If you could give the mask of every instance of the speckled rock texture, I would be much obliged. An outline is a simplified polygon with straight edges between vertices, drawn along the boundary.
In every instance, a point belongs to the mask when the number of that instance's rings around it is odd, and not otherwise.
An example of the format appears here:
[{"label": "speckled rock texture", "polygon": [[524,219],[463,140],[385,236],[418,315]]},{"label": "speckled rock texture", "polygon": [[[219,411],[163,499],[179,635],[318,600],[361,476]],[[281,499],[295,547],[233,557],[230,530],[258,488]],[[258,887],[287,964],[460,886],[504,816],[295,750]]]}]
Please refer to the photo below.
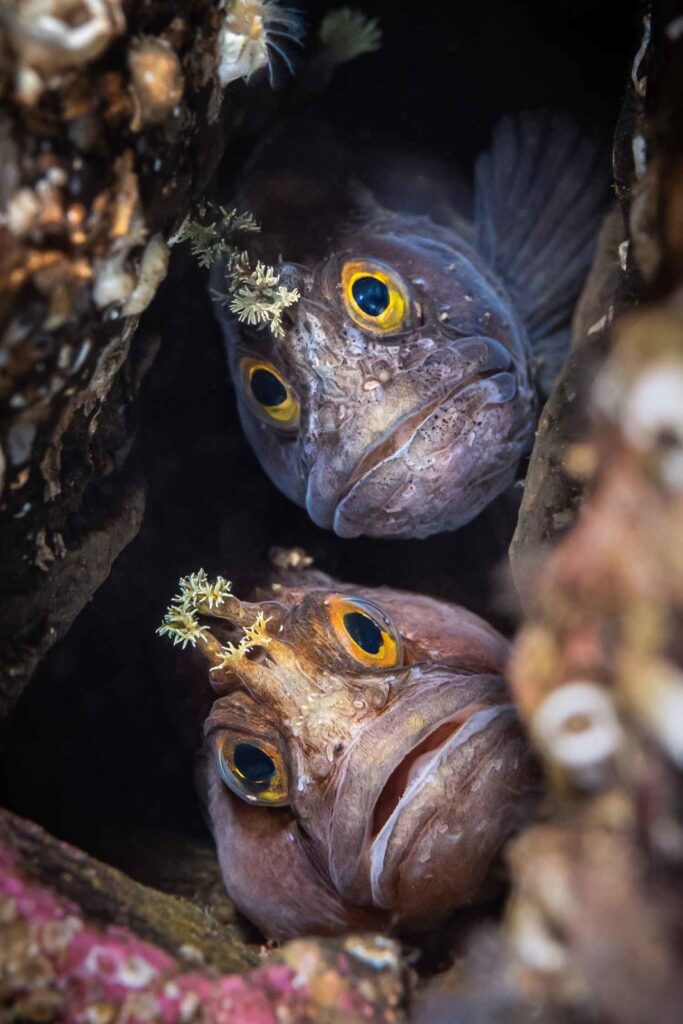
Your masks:
[{"label": "speckled rock texture", "polygon": [[509,671],[516,702],[543,767],[546,788],[539,822],[514,839],[506,852],[512,883],[502,926],[483,931],[463,959],[419,995],[414,1014],[418,1021],[594,1022],[675,1024],[683,1006],[683,820],[681,797],[683,758],[683,389],[683,135],[683,14],[679,4],[662,1],[648,8],[615,141],[614,160],[621,217],[609,217],[575,322],[573,352],[541,419],[511,558],[525,613]]},{"label": "speckled rock texture", "polygon": [[[62,1021],[86,1024],[205,1021],[244,1024],[321,1021],[338,1024],[357,1022],[396,1024],[402,1020],[406,981],[397,945],[381,937],[349,936],[337,943],[303,940],[287,944],[276,954],[263,953],[263,963],[241,974],[225,974],[226,965],[246,969],[257,959],[254,953],[234,950],[226,934],[224,952],[184,907],[168,907],[158,892],[146,903],[142,888],[126,893],[134,884],[66,846],[55,842],[27,823],[3,814],[0,830],[0,997],[5,1019],[37,1022]],[[31,874],[31,863],[41,845],[52,853],[53,885],[40,884]],[[139,937],[148,922],[154,932],[161,909],[168,911],[161,928],[167,949]],[[78,894],[78,903],[64,895],[64,887]],[[39,853],[40,873],[46,872],[46,857]],[[121,922],[121,916],[137,926],[137,933]],[[167,946],[173,934],[177,945],[171,953]]]},{"label": "speckled rock texture", "polygon": [[0,716],[12,706],[43,653],[61,636],[108,573],[113,559],[139,529],[144,502],[140,485],[125,469],[133,432],[132,404],[158,340],[134,331],[167,270],[170,236],[206,183],[222,152],[226,121],[220,117],[223,91],[217,72],[219,36],[226,16],[213,0],[189,0],[181,5],[143,0],[11,0],[3,6],[0,28],[0,399],[0,530],[4,539],[0,556]]},{"label": "speckled rock texture", "polygon": [[[683,23],[679,4],[660,2],[647,15],[615,148],[618,193],[623,205],[626,242],[620,246],[615,293],[604,308],[593,307],[594,326],[586,334],[579,310],[576,351],[542,422],[517,540],[515,568],[528,614],[513,651],[511,677],[516,701],[545,767],[547,824],[537,825],[512,843],[509,855],[513,881],[504,938],[506,977],[516,997],[549,1019],[675,1022],[683,1007],[681,921],[683,910],[683,826],[680,771],[683,766],[683,650],[680,643],[683,600],[683,166],[681,159],[683,112]],[[586,360],[580,350],[590,336],[603,357]],[[628,308],[628,293],[640,297],[636,308]],[[559,414],[567,405],[575,407],[564,422]]]}]

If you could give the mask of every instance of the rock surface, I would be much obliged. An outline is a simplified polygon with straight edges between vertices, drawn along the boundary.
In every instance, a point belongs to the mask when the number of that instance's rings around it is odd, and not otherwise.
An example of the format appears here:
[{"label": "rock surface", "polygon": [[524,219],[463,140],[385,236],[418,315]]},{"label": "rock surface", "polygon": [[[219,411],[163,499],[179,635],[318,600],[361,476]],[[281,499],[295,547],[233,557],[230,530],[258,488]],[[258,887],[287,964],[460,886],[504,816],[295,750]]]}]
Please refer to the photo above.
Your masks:
[{"label": "rock surface", "polygon": [[[222,974],[228,968],[244,970],[256,962],[256,954],[239,947],[226,933],[221,939],[181,900],[149,891],[48,836],[32,825],[3,814],[0,831],[0,1000],[9,1019],[36,1022],[149,1022],[232,1021],[247,1024],[277,1024],[284,1019],[291,1022],[326,1021],[330,1024],[398,1024],[403,1018],[405,977],[397,945],[381,937],[349,936],[338,942],[305,940],[289,943],[275,955],[266,955],[263,964],[240,974]],[[38,881],[34,871],[41,877],[52,875],[50,886]],[[166,949],[148,940],[161,936]],[[179,945],[169,953],[169,941]]]},{"label": "rock surface", "polygon": [[209,178],[224,146],[225,124],[219,117],[222,92],[217,76],[219,36],[226,16],[212,0],[190,0],[179,8],[163,4],[114,0],[15,0],[5,5],[0,31],[0,207],[0,402],[0,530],[4,539],[0,559],[0,717],[14,704],[39,659],[68,626],[105,577],[114,558],[138,530],[142,511],[140,487],[126,477],[125,462],[135,428],[130,407],[155,350],[156,339],[135,333],[138,321],[167,271],[170,237]]}]

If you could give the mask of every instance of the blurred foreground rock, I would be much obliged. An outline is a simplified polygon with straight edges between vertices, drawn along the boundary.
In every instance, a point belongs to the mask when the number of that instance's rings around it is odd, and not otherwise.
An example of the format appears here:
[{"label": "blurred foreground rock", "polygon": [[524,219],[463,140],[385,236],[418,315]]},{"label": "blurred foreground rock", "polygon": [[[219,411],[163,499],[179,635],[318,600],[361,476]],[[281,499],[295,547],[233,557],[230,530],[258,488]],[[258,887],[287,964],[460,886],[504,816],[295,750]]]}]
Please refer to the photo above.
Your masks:
[{"label": "blurred foreground rock", "polygon": [[8,0],[0,10],[0,536],[0,717],[13,705],[40,657],[62,635],[108,573],[113,560],[139,529],[143,498],[137,483],[126,479],[124,465],[132,438],[131,404],[156,349],[156,339],[135,334],[138,321],[167,271],[169,237],[203,189],[222,152],[225,130],[219,115],[223,91],[217,67],[225,12],[214,0],[188,0],[179,6],[159,0]]},{"label": "blurred foreground rock", "polygon": [[[147,889],[63,843],[58,843],[33,825],[4,813],[0,820],[0,999],[4,1019],[36,1022],[61,1021],[94,1024],[151,1022],[230,1021],[240,1024],[317,1021],[344,1024],[357,1022],[397,1024],[402,1020],[407,985],[397,945],[381,937],[349,936],[339,941],[301,940],[287,944],[257,967],[254,947],[248,949],[225,928],[221,934],[209,917],[184,900]],[[237,969],[247,973],[227,974],[221,972]]]},{"label": "blurred foreground rock", "polygon": [[[628,237],[620,246],[613,293],[600,305],[592,288],[593,353],[579,314],[576,325],[577,347],[542,424],[513,556],[528,618],[516,642],[511,671],[514,695],[544,765],[547,784],[545,820],[514,841],[509,852],[513,890],[498,951],[508,989],[500,997],[513,1019],[532,1009],[544,1020],[674,1023],[683,1013],[683,805],[681,798],[683,758],[683,216],[683,24],[680,5],[657,1],[643,23],[643,40],[633,64],[631,87],[615,142],[615,169]],[[638,307],[629,310],[629,293],[639,295]]]}]

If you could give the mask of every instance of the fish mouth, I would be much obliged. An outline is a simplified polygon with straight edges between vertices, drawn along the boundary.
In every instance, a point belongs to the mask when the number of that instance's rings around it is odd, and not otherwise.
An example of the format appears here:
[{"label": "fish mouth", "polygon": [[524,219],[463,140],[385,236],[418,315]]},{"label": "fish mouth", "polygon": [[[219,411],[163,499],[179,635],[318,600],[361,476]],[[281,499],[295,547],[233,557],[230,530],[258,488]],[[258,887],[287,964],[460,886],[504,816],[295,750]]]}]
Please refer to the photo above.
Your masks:
[{"label": "fish mouth", "polygon": [[443,406],[473,385],[502,373],[510,373],[514,363],[509,352],[496,342],[487,342],[485,351],[488,361],[487,365],[468,375],[439,396],[402,419],[369,448],[354,469],[340,491],[337,500],[337,510],[354,487],[380,465],[393,457],[408,446],[425,423]]},{"label": "fish mouth", "polygon": [[440,724],[414,747],[410,750],[388,778],[375,804],[371,834],[373,839],[377,836],[398,805],[407,788],[419,772],[421,766],[436,757],[441,749],[477,711],[486,710],[487,705],[474,703]]},{"label": "fish mouth", "polygon": [[[388,849],[392,834],[401,816],[422,791],[441,766],[445,765],[459,747],[476,735],[485,731],[502,716],[514,716],[513,706],[507,702],[494,705],[478,703],[468,706],[439,724],[432,732],[408,753],[390,775],[381,791],[374,808],[370,854],[370,882],[373,904],[383,906],[383,878]],[[416,841],[424,826],[423,822],[416,822],[412,842]]]}]

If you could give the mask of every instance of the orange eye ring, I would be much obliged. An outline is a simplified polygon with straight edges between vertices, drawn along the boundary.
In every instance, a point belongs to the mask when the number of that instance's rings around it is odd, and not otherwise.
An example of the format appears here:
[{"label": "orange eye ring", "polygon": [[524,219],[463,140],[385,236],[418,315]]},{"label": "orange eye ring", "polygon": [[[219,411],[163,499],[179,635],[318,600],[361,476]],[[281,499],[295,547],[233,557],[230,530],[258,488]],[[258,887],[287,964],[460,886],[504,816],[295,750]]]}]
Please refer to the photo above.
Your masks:
[{"label": "orange eye ring", "polygon": [[294,391],[272,363],[250,357],[243,357],[240,362],[240,370],[244,391],[251,406],[260,418],[271,425],[278,426],[285,429],[293,429],[298,425],[300,418],[300,403]]},{"label": "orange eye ring", "polygon": [[351,260],[344,264],[341,274],[341,287],[346,311],[353,322],[365,331],[377,334],[388,334],[397,332],[405,327],[410,311],[410,302],[407,289],[401,278],[390,267],[378,262],[366,260]]},{"label": "orange eye ring", "polygon": [[337,638],[348,654],[364,666],[382,669],[394,668],[401,663],[403,655],[401,637],[386,615],[375,605],[361,598],[347,598],[341,595],[336,594],[327,596],[325,603],[330,624]]},{"label": "orange eye ring", "polygon": [[287,772],[281,752],[276,745],[265,740],[244,734],[231,732],[218,734],[215,738],[214,745],[220,773],[224,781],[235,794],[246,802],[274,807],[289,803],[289,789]]}]

